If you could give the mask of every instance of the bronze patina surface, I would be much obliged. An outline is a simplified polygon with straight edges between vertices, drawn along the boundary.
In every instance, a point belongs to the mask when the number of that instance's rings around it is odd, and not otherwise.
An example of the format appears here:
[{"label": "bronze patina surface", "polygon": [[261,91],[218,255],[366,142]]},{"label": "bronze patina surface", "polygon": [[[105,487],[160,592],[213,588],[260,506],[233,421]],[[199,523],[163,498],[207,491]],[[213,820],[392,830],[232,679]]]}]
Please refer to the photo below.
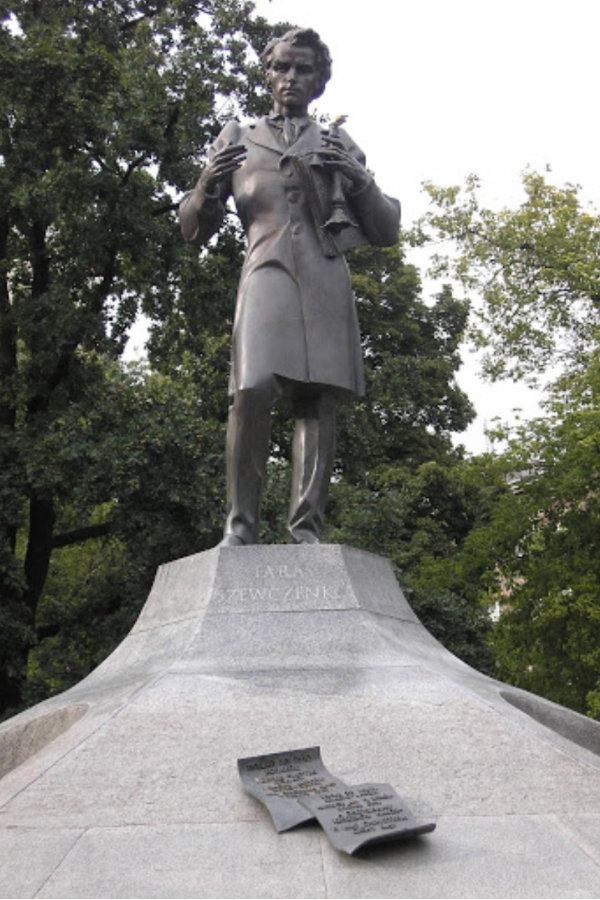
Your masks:
[{"label": "bronze patina surface", "polygon": [[391,785],[383,783],[365,783],[342,788],[324,788],[316,793],[301,797],[300,802],[315,816],[335,848],[351,855],[370,845],[387,841],[401,840],[433,831],[436,825],[431,822],[418,822],[395,791]]},{"label": "bronze patina surface", "polygon": [[247,238],[247,252],[239,284],[232,339],[229,422],[227,436],[227,515],[223,545],[232,546],[257,543],[264,473],[270,447],[271,408],[284,397],[289,399],[295,422],[292,456],[292,486],[287,531],[294,543],[318,542],[334,459],[336,404],[363,394],[364,382],[360,335],[348,268],[343,253],[360,243],[389,246],[398,240],[400,203],[382,193],[365,165],[365,155],[337,121],[325,130],[307,114],[310,102],[322,94],[332,71],[329,50],[312,29],[296,29],[270,42],[263,54],[266,79],[274,101],[270,115],[245,125],[229,120],[209,152],[209,160],[193,190],[185,196],[180,206],[180,222],[185,239],[203,244],[222,226],[228,199],[232,196]]},{"label": "bronze patina surface", "polygon": [[321,759],[319,746],[245,758],[238,760],[238,768],[245,790],[264,804],[270,813],[277,831],[281,832],[315,819],[314,813],[299,802],[306,796],[329,790],[345,790],[347,785],[330,774]]}]

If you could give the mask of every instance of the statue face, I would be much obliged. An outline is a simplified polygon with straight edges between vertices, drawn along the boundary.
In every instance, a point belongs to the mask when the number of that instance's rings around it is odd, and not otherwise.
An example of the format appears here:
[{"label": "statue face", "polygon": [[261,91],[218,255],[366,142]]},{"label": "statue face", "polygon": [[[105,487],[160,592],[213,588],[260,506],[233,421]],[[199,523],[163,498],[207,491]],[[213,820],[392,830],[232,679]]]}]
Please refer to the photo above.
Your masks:
[{"label": "statue face", "polygon": [[298,47],[282,42],[275,46],[267,73],[267,81],[272,93],[275,111],[286,116],[301,116],[306,115],[309,103],[319,92],[321,85],[319,73],[316,65],[314,51],[309,47]]}]

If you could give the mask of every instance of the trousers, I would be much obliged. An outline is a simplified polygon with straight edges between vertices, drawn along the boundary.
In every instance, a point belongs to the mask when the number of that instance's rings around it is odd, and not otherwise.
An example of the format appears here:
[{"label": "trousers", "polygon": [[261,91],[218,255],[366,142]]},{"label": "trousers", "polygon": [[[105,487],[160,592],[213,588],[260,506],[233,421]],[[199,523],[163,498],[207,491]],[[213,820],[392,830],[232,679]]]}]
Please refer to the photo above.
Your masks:
[{"label": "trousers", "polygon": [[[227,489],[227,515],[224,533],[224,544],[233,539],[237,543],[252,544],[257,542],[260,522],[260,506],[270,445],[272,408],[282,393],[275,383],[265,387],[240,390],[233,397],[229,412],[226,447]],[[293,543],[316,543],[323,524],[325,507],[334,460],[336,401],[334,393],[326,389],[302,385],[290,391],[295,425],[292,452],[292,483],[287,527],[289,538]]]}]

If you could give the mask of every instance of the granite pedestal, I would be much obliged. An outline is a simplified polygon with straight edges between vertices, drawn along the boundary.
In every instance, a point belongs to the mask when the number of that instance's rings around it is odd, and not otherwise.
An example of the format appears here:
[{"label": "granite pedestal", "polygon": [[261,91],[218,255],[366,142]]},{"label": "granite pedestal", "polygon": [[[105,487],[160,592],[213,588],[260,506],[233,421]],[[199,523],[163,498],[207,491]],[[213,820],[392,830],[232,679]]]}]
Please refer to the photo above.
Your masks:
[{"label": "granite pedestal", "polygon": [[[0,896],[26,897],[600,897],[600,726],[568,710],[480,675],[450,654],[424,629],[404,599],[387,560],[346,547],[325,545],[217,548],[163,566],[135,627],[110,657],[77,686],[0,725]],[[277,835],[267,811],[242,789],[236,759],[293,748],[319,745],[326,766],[346,783],[385,782],[392,785],[419,819],[437,821],[436,832],[401,844],[379,845],[355,858],[336,852],[315,824]]]}]

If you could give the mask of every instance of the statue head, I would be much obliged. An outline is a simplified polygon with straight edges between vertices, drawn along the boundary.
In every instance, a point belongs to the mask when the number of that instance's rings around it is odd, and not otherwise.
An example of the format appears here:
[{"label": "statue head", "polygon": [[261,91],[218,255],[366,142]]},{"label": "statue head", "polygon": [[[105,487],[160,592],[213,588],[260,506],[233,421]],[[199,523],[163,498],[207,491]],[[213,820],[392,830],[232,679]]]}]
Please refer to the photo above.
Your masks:
[{"label": "statue head", "polygon": [[331,76],[331,57],[328,48],[313,29],[305,29],[295,28],[282,35],[274,38],[266,45],[261,57],[267,77],[267,83],[270,84],[268,72],[271,64],[274,48],[280,44],[287,44],[291,46],[312,49],[318,74],[318,85],[312,99],[316,99],[323,94],[326,84]]}]

